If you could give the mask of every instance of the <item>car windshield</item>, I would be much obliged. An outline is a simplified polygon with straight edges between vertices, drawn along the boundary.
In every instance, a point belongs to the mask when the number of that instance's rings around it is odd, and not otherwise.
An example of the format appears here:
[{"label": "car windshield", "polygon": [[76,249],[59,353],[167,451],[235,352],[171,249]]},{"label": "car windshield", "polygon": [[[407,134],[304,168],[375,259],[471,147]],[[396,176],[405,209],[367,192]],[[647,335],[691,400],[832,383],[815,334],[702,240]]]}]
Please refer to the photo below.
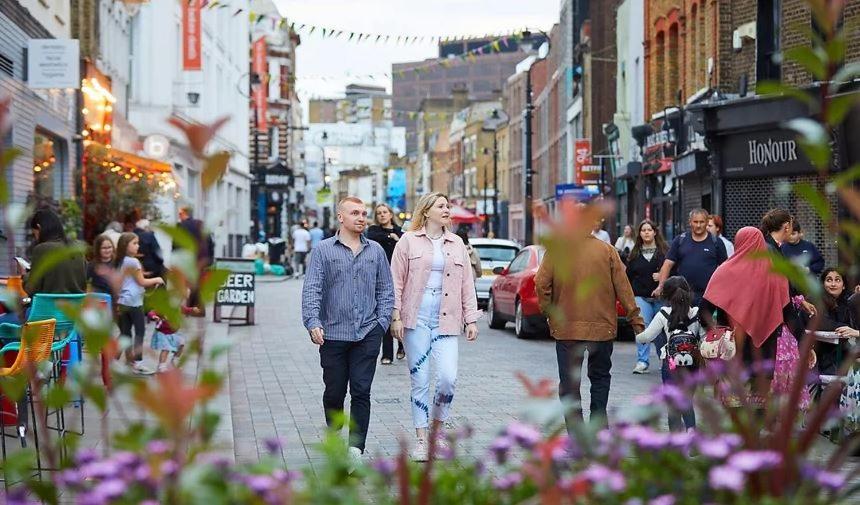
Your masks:
[{"label": "car windshield", "polygon": [[503,262],[510,262],[516,256],[518,249],[514,247],[491,245],[475,245],[480,258],[482,261]]}]

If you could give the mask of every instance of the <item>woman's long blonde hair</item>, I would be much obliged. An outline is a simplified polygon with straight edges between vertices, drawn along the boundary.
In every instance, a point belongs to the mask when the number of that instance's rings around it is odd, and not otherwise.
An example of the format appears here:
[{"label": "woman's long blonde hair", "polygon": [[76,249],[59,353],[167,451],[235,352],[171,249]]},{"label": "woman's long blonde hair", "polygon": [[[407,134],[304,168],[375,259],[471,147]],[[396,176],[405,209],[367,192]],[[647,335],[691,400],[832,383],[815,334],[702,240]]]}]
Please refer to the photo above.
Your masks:
[{"label": "woman's long blonde hair", "polygon": [[425,226],[427,219],[425,215],[435,204],[439,198],[445,198],[450,204],[450,200],[447,195],[439,192],[432,192],[421,197],[416,204],[412,217],[412,221],[410,227],[410,231],[416,231],[421,230]]}]

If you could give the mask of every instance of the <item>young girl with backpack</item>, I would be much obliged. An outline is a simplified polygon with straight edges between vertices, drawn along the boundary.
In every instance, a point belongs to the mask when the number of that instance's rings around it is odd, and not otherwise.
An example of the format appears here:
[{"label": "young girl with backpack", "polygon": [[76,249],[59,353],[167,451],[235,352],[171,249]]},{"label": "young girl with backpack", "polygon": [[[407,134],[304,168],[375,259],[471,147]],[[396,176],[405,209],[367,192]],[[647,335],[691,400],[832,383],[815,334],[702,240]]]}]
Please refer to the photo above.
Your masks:
[{"label": "young girl with backpack", "polygon": [[[636,343],[647,344],[660,338],[658,345],[662,362],[661,372],[664,384],[682,381],[684,375],[697,369],[700,361],[699,343],[706,332],[699,320],[697,307],[693,306],[693,292],[685,278],[680,276],[672,276],[665,281],[661,295],[667,306],[661,308],[644,331],[636,336]],[[696,427],[695,415],[690,397],[691,408],[680,413],[671,411],[668,418],[670,431],[682,431],[682,426],[688,430]]]}]

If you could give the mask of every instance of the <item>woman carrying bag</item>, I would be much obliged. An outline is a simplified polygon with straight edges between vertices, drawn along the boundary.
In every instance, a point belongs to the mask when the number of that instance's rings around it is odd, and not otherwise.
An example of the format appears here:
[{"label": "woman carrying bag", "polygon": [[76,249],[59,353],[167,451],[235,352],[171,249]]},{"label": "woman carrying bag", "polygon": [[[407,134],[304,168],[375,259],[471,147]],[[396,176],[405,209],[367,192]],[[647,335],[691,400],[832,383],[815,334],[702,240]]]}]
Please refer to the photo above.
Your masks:
[{"label": "woman carrying bag", "polygon": [[[480,316],[469,255],[462,239],[450,231],[450,206],[447,196],[440,193],[432,193],[422,197],[417,203],[410,228],[397,243],[392,260],[392,271],[395,299],[391,330],[396,339],[404,340],[411,381],[411,400],[413,420],[418,440],[412,456],[415,461],[426,461],[428,457],[428,431],[431,415],[437,428],[448,419],[456,382],[458,359],[458,338],[465,330],[467,341],[474,341],[478,335],[477,321]],[[431,361],[437,372],[436,392],[432,402],[429,394]]]},{"label": "woman carrying bag", "polygon": [[[394,215],[392,209],[386,204],[382,203],[377,205],[374,214],[374,220],[375,224],[370,226],[367,230],[367,238],[380,244],[385,252],[390,265],[395,247],[403,233],[402,229],[394,220]],[[390,330],[383,336],[381,364],[386,365],[392,364],[394,356],[393,343],[394,339]],[[396,356],[398,360],[404,359],[405,353],[402,342],[398,340],[398,348]]]}]

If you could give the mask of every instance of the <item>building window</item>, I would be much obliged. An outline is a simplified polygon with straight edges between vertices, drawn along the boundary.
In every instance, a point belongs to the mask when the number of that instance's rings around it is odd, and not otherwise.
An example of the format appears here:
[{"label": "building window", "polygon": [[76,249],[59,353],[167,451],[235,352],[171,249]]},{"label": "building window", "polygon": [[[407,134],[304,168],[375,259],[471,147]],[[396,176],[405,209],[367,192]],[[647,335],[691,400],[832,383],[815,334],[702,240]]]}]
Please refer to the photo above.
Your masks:
[{"label": "building window", "polygon": [[702,79],[702,87],[706,87],[710,85],[707,67],[707,43],[705,18],[706,10],[706,6],[703,4],[699,10],[698,25],[699,40],[698,47],[698,74]]},{"label": "building window", "polygon": [[656,57],[654,63],[654,76],[653,81],[655,82],[654,109],[662,107],[665,93],[665,80],[661,74],[661,73],[665,67],[665,32],[657,32],[656,39],[656,49],[655,53]]},{"label": "building window", "polygon": [[780,38],[781,0],[759,0],[758,5],[756,49],[756,80],[759,82],[767,80],[781,80],[781,64],[773,58],[780,52],[781,47]]},{"label": "building window", "polygon": [[47,132],[37,129],[34,137],[33,156],[33,193],[38,199],[55,200],[63,196],[64,191],[63,178],[64,174],[63,141]]},{"label": "building window", "polygon": [[679,64],[681,57],[679,50],[679,44],[678,23],[671,25],[669,32],[669,37],[667,62],[668,64],[667,69],[668,73],[666,93],[664,99],[664,104],[672,104],[675,99],[675,95],[679,88]]}]

